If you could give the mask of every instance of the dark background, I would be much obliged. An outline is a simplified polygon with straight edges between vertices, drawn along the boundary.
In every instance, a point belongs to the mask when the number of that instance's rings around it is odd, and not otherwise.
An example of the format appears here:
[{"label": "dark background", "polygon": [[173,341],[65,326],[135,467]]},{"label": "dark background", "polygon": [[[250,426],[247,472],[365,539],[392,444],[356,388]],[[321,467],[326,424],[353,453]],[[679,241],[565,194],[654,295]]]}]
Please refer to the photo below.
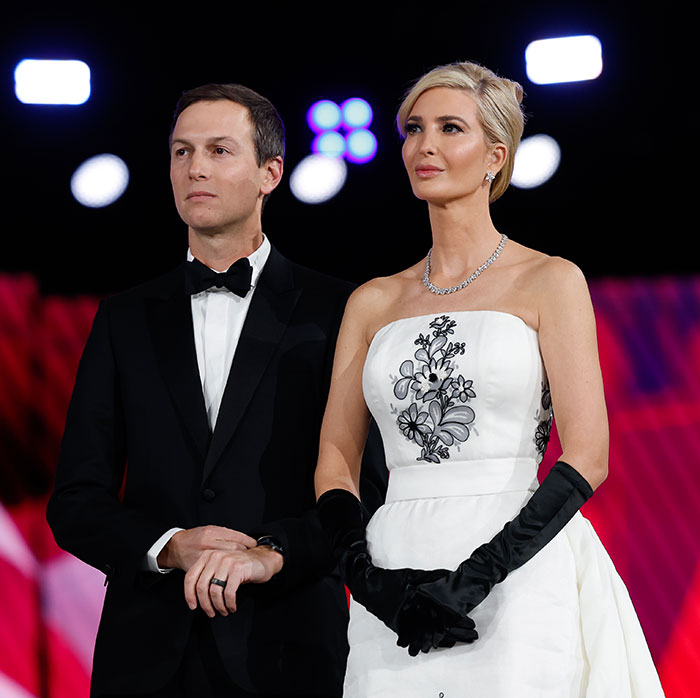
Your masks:
[{"label": "dark background", "polygon": [[[511,189],[491,209],[497,228],[523,244],[576,261],[589,277],[687,274],[697,271],[696,255],[690,254],[679,202],[693,170],[690,132],[683,127],[697,86],[681,75],[692,71],[680,53],[688,46],[679,36],[687,24],[672,4],[644,9],[636,3],[430,3],[388,6],[346,3],[326,10],[314,3],[198,4],[159,13],[111,10],[13,12],[3,20],[1,106],[3,123],[3,242],[0,248],[0,272],[33,272],[45,294],[110,293],[143,281],[179,263],[186,248],[186,231],[174,208],[169,182],[167,137],[173,105],[183,90],[208,82],[241,82],[264,94],[277,106],[287,126],[286,178],[273,195],[263,216],[263,228],[280,251],[296,261],[359,282],[403,269],[423,257],[431,241],[425,204],[413,198],[400,158],[400,142],[392,121],[403,93],[414,79],[437,64],[472,59],[524,84],[528,117],[525,136],[545,132],[561,143],[563,161],[553,179],[536,190]],[[374,107],[373,131],[380,142],[377,156],[369,165],[349,165],[348,181],[339,195],[323,205],[298,203],[288,188],[289,173],[308,152],[312,135],[304,119],[309,104],[322,97],[340,101],[352,96],[365,97]],[[588,33],[597,35],[603,44],[604,73],[596,81],[546,86],[530,84],[525,73],[524,49],[534,39]],[[14,96],[13,68],[25,58],[81,58],[92,68],[92,97],[78,107],[23,106]],[[86,157],[103,152],[118,154],[130,167],[131,179],[123,198],[104,209],[88,209],[75,202],[68,187],[72,172]]]}]

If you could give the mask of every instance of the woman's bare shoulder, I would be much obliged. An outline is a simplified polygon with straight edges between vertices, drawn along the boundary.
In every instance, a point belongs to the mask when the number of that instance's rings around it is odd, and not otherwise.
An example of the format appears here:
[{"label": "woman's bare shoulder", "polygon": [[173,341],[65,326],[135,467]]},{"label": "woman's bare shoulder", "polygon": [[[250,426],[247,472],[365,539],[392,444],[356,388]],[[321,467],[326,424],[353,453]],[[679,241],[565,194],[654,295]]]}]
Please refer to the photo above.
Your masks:
[{"label": "woman's bare shoulder", "polygon": [[396,308],[415,287],[415,269],[411,268],[393,275],[374,278],[359,286],[350,296],[345,314],[351,314],[356,322],[361,322],[365,329],[366,335],[370,341],[376,330],[391,321],[396,313]]},{"label": "woman's bare shoulder", "polygon": [[391,307],[396,300],[401,297],[402,290],[405,285],[404,272],[390,276],[379,276],[364,283],[353,291],[348,302],[348,307],[352,308],[354,312],[381,313]]},{"label": "woman's bare shoulder", "polygon": [[573,284],[579,286],[586,283],[583,273],[579,267],[571,261],[558,256],[552,256],[515,242],[514,247],[514,253],[511,257],[511,261],[522,283],[545,292],[554,290],[560,286],[569,287]]},{"label": "woman's bare shoulder", "polygon": [[590,321],[593,316],[592,304],[587,282],[582,270],[574,262],[559,256],[552,256],[537,252],[530,255],[518,277],[518,285],[530,300],[531,307],[535,310],[541,339],[550,331],[557,333],[571,331],[562,329],[570,327],[571,321],[580,324]]}]

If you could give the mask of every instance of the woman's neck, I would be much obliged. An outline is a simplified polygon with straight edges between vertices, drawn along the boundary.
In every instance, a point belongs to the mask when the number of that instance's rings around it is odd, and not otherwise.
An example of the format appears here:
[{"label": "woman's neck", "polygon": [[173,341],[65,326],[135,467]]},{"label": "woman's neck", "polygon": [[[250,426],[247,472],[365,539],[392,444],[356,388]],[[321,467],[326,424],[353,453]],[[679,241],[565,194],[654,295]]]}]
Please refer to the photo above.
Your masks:
[{"label": "woman's neck", "polygon": [[490,256],[500,241],[500,236],[491,219],[488,207],[471,207],[456,205],[440,206],[429,204],[429,211],[433,242],[431,257],[431,281],[440,286],[448,286],[468,276]]}]

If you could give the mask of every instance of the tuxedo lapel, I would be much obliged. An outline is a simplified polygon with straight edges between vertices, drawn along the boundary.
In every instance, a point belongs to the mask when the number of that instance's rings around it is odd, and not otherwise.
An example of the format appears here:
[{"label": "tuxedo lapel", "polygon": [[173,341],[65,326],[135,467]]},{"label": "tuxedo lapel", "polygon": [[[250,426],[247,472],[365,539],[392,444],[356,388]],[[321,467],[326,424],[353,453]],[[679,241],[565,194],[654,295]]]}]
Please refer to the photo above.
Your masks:
[{"label": "tuxedo lapel", "polygon": [[181,266],[172,273],[168,284],[164,284],[163,293],[147,299],[148,319],[156,357],[162,373],[164,381],[170,393],[177,412],[203,458],[207,455],[210,439],[210,432],[198,369],[194,337],[190,296],[184,293],[184,267]]},{"label": "tuxedo lapel", "polygon": [[294,288],[290,263],[272,248],[254,293],[234,356],[222,400],[210,446],[204,466],[203,479],[208,477],[234,434],[272,357],[277,350],[302,290]]}]

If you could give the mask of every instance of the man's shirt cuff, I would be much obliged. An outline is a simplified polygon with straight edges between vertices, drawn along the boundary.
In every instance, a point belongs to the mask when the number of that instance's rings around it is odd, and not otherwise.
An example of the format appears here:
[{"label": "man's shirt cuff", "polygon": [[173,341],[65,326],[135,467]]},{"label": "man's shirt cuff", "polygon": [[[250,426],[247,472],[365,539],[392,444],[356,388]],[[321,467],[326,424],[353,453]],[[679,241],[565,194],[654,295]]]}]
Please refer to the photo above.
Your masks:
[{"label": "man's shirt cuff", "polygon": [[159,568],[157,561],[158,556],[170,539],[175,533],[184,529],[175,527],[177,528],[172,528],[166,532],[154,543],[148,551],[144,563],[144,569],[150,571],[163,574],[171,572],[174,568]]}]

